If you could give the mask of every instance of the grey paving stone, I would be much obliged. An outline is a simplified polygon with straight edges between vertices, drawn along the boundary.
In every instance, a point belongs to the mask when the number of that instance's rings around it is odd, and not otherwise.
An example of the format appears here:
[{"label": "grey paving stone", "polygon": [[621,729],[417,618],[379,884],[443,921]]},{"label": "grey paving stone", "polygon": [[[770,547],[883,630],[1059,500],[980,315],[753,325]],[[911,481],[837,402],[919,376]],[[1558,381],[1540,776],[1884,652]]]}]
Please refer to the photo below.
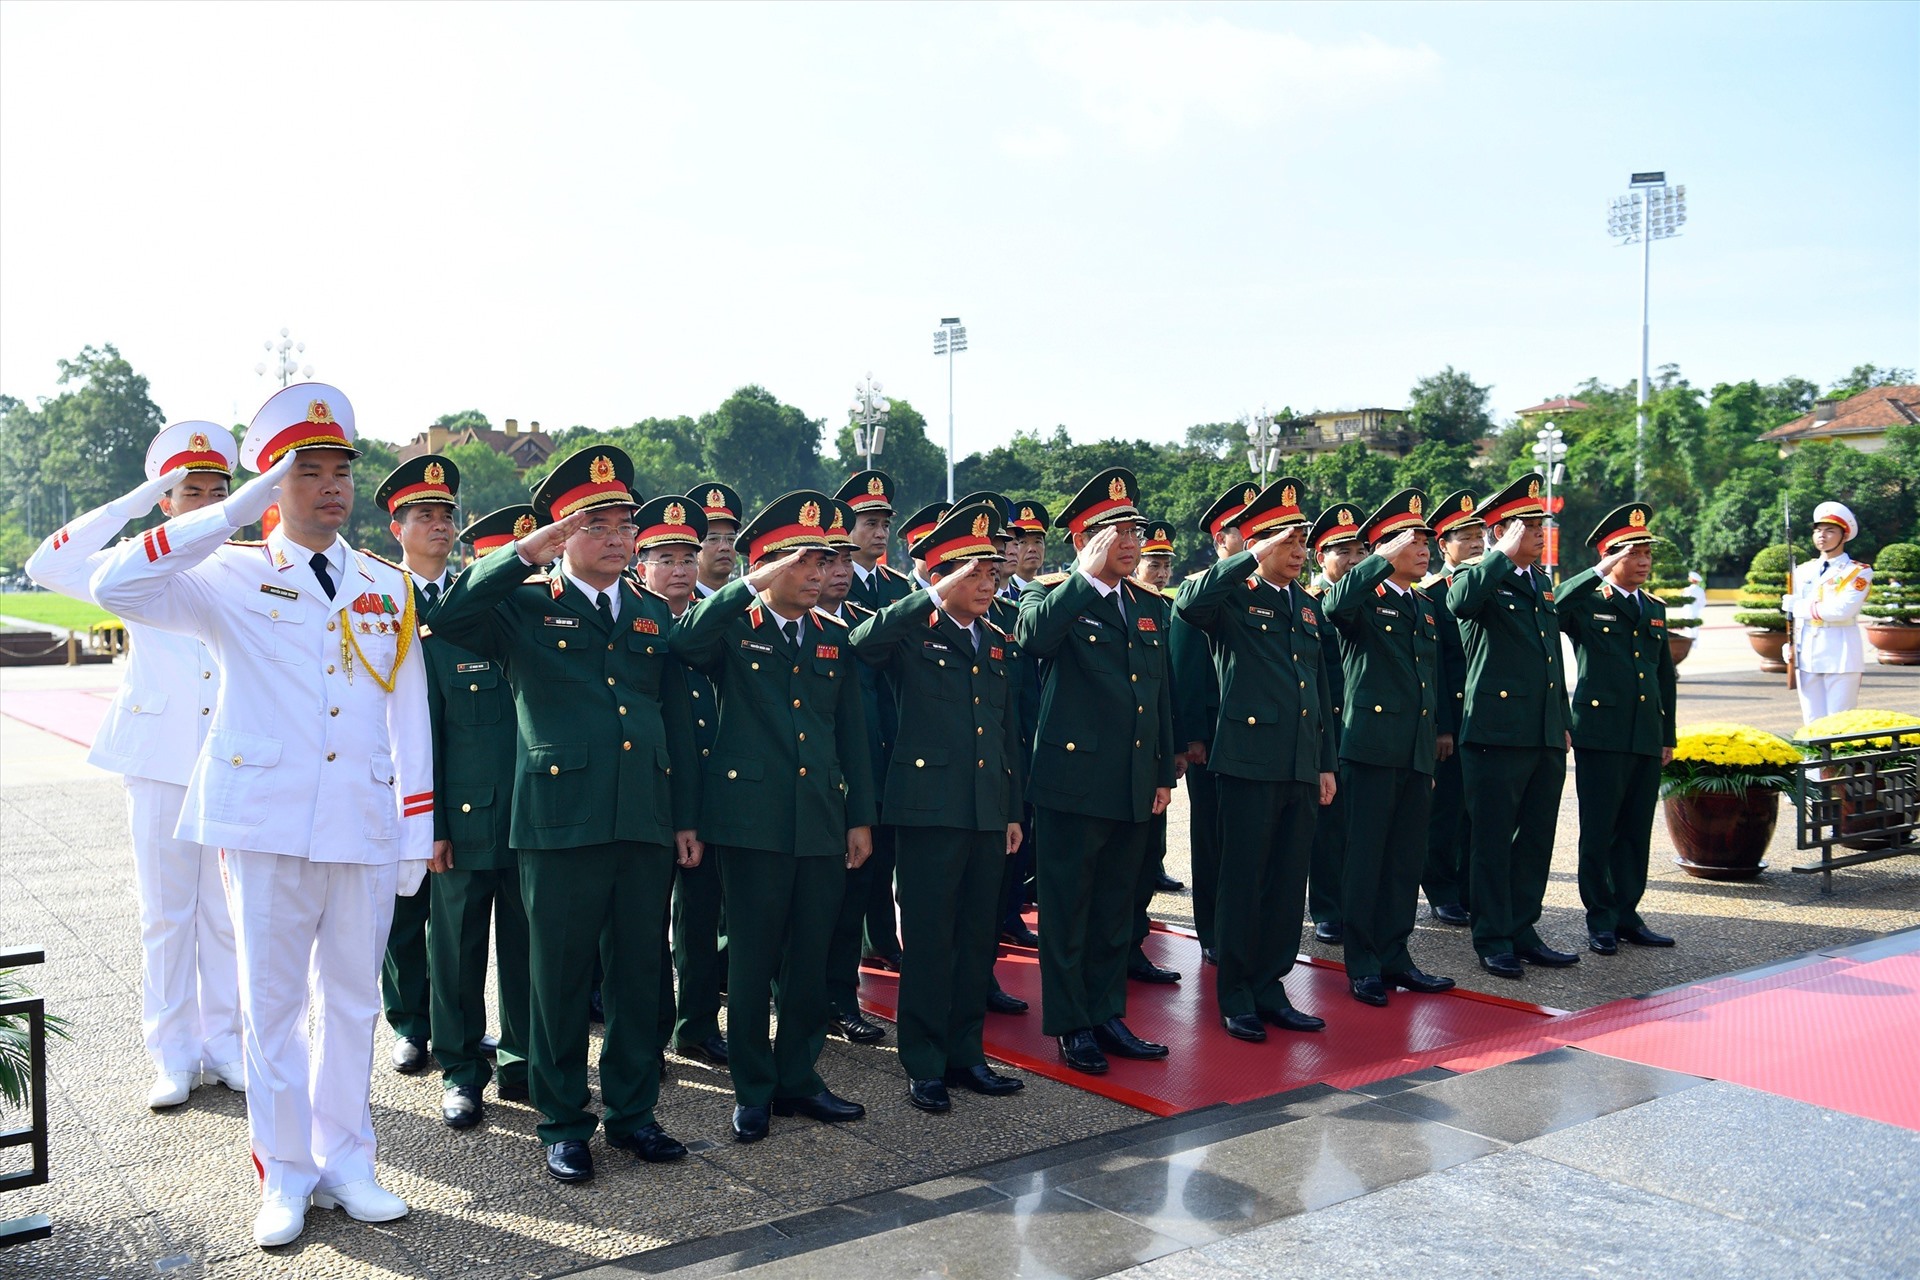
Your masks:
[{"label": "grey paving stone", "polygon": [[1920,1274],[1920,1202],[1920,1133],[1729,1084],[1714,1082],[1525,1143],[1521,1150],[1792,1236],[1866,1265],[1909,1276]]},{"label": "grey paving stone", "polygon": [[1486,1070],[1464,1074],[1381,1097],[1380,1105],[1509,1143],[1516,1143],[1702,1083],[1701,1078],[1569,1049],[1560,1049]]}]

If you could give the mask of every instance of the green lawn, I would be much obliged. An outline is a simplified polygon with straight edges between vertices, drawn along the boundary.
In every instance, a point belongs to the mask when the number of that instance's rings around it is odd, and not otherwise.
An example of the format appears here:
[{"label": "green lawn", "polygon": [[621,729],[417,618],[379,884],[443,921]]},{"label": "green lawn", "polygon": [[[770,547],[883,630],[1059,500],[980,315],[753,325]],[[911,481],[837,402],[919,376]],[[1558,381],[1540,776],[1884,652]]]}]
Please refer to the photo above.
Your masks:
[{"label": "green lawn", "polygon": [[57,628],[84,631],[98,622],[115,620],[113,615],[94,605],[51,592],[10,592],[0,592],[0,613]]}]

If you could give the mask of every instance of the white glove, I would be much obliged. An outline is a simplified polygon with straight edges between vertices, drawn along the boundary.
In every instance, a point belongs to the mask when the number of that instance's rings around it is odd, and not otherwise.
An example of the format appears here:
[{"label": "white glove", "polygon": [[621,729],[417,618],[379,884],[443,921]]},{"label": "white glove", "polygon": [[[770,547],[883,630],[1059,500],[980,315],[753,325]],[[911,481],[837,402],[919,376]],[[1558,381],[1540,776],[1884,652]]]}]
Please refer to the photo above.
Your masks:
[{"label": "white glove", "polygon": [[143,517],[153,510],[159,499],[174,487],[189,474],[187,467],[179,467],[144,483],[125,495],[110,502],[107,509],[122,520],[131,520]]},{"label": "white glove", "polygon": [[402,897],[410,897],[419,892],[427,877],[429,864],[427,860],[409,859],[399,862],[397,869],[396,894]]},{"label": "white glove", "polygon": [[1781,609],[1783,613],[1790,617],[1794,616],[1794,605],[1795,597],[1790,595],[1783,595],[1781,599]]},{"label": "white glove", "polygon": [[241,529],[258,522],[278,498],[281,481],[292,467],[298,451],[289,450],[281,459],[265,472],[250,480],[220,505],[230,528]]}]

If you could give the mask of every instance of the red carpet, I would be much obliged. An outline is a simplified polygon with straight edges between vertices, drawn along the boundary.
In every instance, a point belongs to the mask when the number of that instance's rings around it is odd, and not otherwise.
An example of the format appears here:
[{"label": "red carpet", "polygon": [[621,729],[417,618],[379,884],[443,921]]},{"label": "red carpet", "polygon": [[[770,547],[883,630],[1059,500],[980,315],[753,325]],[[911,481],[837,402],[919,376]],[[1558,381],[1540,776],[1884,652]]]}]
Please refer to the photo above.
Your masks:
[{"label": "red carpet", "polygon": [[117,688],[94,690],[53,689],[8,691],[0,704],[0,713],[86,747],[92,746]]}]

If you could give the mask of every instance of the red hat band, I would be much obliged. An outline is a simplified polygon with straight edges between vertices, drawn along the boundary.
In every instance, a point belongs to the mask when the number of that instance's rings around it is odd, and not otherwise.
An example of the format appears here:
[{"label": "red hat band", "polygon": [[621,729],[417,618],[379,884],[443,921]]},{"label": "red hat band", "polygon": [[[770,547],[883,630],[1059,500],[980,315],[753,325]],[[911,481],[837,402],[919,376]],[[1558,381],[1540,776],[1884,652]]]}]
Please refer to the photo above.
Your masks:
[{"label": "red hat band", "polygon": [[333,447],[350,450],[355,447],[347,440],[341,427],[333,421],[317,422],[308,420],[293,424],[272,437],[260,455],[268,467],[278,461],[287,451],[317,447]]},{"label": "red hat band", "polygon": [[673,543],[701,544],[702,539],[691,526],[683,524],[661,523],[642,529],[636,538],[636,548],[641,548]]},{"label": "red hat band", "polygon": [[1603,556],[1622,543],[1634,543],[1651,542],[1655,539],[1643,524],[1636,526],[1631,525],[1612,530],[1601,537],[1596,544],[1596,550]]},{"label": "red hat band", "polygon": [[511,533],[475,538],[471,544],[477,554],[485,554],[511,544],[515,539]]},{"label": "red hat band", "polygon": [[1417,515],[1407,512],[1402,512],[1384,519],[1369,532],[1368,539],[1371,544],[1377,544],[1401,531],[1414,528],[1426,528],[1424,521]]},{"label": "red hat band", "polygon": [[1121,497],[1092,505],[1069,520],[1068,527],[1070,533],[1084,533],[1095,520],[1118,511],[1133,511],[1133,503],[1131,497]]},{"label": "red hat band", "polygon": [[388,499],[389,512],[397,512],[400,506],[418,502],[434,502],[454,505],[456,500],[452,490],[444,483],[423,482],[398,489]]},{"label": "red hat band", "polygon": [[825,530],[820,525],[791,524],[770,529],[753,538],[749,545],[749,561],[756,562],[771,553],[799,548],[812,549],[828,549]]},{"label": "red hat band", "polygon": [[930,548],[921,558],[929,568],[941,565],[953,560],[984,555],[995,556],[999,554],[998,545],[990,538],[968,534]]},{"label": "red hat band", "polygon": [[180,468],[199,471],[215,471],[231,476],[231,465],[223,455],[215,451],[190,449],[167,459],[159,468],[159,474],[164,475],[173,470]]},{"label": "red hat band", "polygon": [[1489,526],[1512,518],[1528,516],[1546,516],[1545,508],[1541,498],[1535,495],[1526,495],[1517,497],[1497,506],[1482,509],[1480,513],[1482,519]]},{"label": "red hat band", "polygon": [[[613,480],[583,484],[558,495],[552,505],[552,517],[556,522],[590,506],[609,505],[635,505],[631,493],[622,481]],[[607,498],[613,498],[615,502],[607,502]]]}]

